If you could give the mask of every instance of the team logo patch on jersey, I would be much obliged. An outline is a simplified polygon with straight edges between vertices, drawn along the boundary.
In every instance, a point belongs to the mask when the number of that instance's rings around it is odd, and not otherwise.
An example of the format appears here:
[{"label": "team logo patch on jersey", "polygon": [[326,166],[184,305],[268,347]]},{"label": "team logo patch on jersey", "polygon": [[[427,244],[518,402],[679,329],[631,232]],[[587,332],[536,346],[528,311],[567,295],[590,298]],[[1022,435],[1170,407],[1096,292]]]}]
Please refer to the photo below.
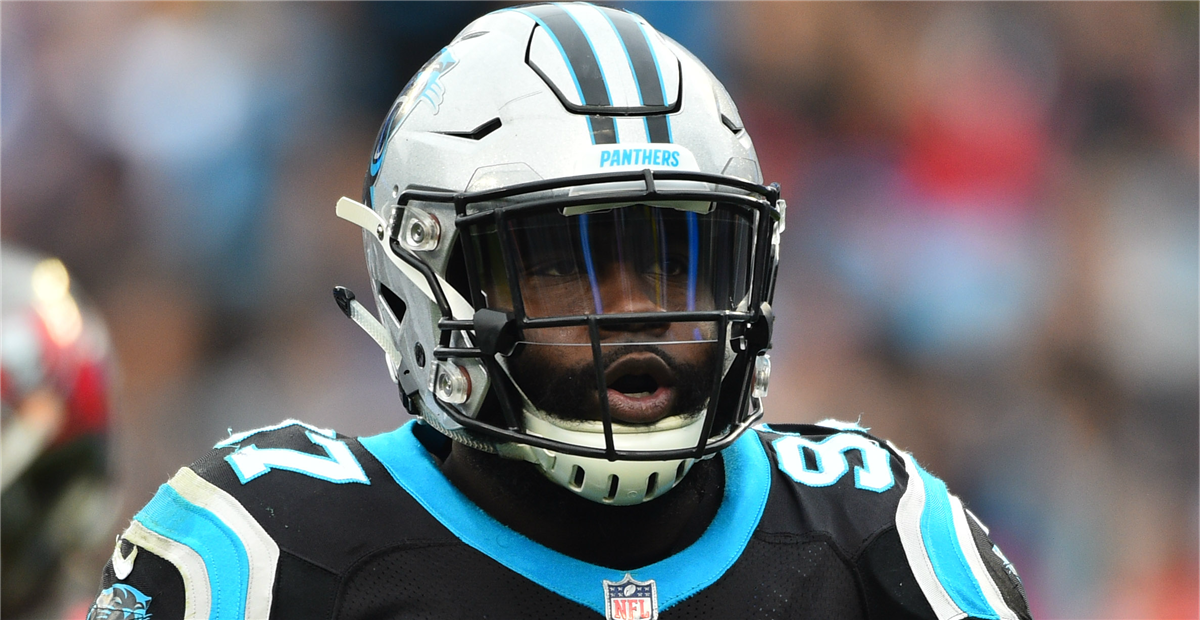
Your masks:
[{"label": "team logo patch on jersey", "polygon": [[149,609],[151,597],[145,595],[135,588],[124,584],[116,584],[102,591],[90,609],[86,620],[151,620]]},{"label": "team logo patch on jersey", "polygon": [[627,574],[624,579],[619,582],[604,581],[606,620],[657,620],[658,616],[656,583],[653,579],[642,582],[634,580],[631,575]]}]

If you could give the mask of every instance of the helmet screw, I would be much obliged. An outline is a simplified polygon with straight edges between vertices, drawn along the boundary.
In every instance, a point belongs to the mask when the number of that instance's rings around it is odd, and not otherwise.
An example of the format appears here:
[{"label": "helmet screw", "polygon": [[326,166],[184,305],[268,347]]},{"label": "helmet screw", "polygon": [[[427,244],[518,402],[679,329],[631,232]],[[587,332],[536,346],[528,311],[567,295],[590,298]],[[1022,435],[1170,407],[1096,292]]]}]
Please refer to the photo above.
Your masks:
[{"label": "helmet screw", "polygon": [[436,217],[415,207],[408,207],[405,211],[404,216],[405,220],[401,229],[404,231],[403,238],[404,244],[410,249],[416,251],[431,251],[437,248],[440,235],[440,226]]},{"label": "helmet screw", "polygon": [[433,390],[438,399],[449,404],[462,404],[469,398],[471,390],[471,383],[468,373],[460,366],[447,362],[438,362],[434,365]]},{"label": "helmet screw", "polygon": [[762,398],[767,396],[769,380],[771,372],[771,364],[769,354],[763,353],[756,358],[754,368],[752,388],[752,396],[756,398]]},{"label": "helmet screw", "polygon": [[415,359],[419,367],[424,367],[426,359],[425,354],[423,347],[419,342],[415,346],[414,353]]},{"label": "helmet screw", "polygon": [[381,241],[384,237],[385,231],[384,226],[381,224],[377,226],[376,234]]}]

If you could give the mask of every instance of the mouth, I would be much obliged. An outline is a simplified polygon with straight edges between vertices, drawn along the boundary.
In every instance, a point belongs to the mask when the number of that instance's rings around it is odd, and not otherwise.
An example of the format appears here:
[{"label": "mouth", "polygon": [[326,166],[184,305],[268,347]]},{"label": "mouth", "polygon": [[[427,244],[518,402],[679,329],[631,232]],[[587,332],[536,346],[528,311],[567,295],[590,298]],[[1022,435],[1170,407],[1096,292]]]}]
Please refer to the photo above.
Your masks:
[{"label": "mouth", "polygon": [[658,355],[648,352],[625,355],[611,365],[605,372],[609,410],[614,420],[634,424],[650,424],[670,415],[676,399],[675,376],[668,364]]}]

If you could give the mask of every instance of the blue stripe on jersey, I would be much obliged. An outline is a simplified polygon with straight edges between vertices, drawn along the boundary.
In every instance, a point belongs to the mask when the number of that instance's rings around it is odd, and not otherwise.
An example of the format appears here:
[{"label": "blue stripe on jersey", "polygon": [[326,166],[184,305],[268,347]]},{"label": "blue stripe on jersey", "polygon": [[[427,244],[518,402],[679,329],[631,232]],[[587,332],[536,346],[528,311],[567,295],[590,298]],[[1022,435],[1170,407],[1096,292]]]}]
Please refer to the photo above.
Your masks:
[{"label": "blue stripe on jersey", "polygon": [[392,432],[360,439],[361,444],[383,464],[396,481],[428,511],[463,542],[541,586],[604,615],[606,611],[602,580],[620,581],[628,571],[638,581],[653,579],[657,583],[660,612],[704,589],[721,577],[739,558],[761,518],[770,491],[770,464],[756,433],[749,431],[723,452],[726,480],[724,500],[712,523],[699,540],[681,552],[654,564],[630,571],[615,570],[580,561],[543,546],[501,524],[468,499],[443,476],[435,459],[426,451],[413,434],[414,421]]},{"label": "blue stripe on jersey", "polygon": [[210,584],[211,598],[211,618],[244,618],[249,581],[249,559],[244,545],[239,537],[217,515],[186,500],[168,484],[163,484],[148,504],[133,518],[153,532],[191,548],[203,559]]},{"label": "blue stripe on jersey", "polygon": [[925,501],[920,520],[921,533],[927,555],[930,559],[934,573],[956,605],[971,617],[989,620],[999,620],[999,616],[986,599],[959,545],[954,525],[952,509],[946,485],[919,466],[913,461],[924,485]]}]

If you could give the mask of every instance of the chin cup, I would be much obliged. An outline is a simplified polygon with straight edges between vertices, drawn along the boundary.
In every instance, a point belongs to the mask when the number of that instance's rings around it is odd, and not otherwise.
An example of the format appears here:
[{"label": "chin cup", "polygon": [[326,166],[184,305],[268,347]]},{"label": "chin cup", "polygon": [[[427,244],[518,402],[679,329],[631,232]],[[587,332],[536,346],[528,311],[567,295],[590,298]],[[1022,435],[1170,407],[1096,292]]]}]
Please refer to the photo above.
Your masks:
[{"label": "chin cup", "polygon": [[[682,480],[697,459],[692,458],[657,461],[611,461],[604,459],[563,454],[526,445],[520,457],[537,465],[547,477],[557,484],[589,500],[608,505],[632,505],[653,499],[667,492]],[[704,415],[698,415],[687,420],[676,416],[645,427],[613,424],[613,440],[617,450],[658,450],[694,447],[704,429]],[[605,436],[601,422],[570,422],[578,429],[568,428],[527,412],[524,417],[528,433],[565,442],[604,448]]]}]

